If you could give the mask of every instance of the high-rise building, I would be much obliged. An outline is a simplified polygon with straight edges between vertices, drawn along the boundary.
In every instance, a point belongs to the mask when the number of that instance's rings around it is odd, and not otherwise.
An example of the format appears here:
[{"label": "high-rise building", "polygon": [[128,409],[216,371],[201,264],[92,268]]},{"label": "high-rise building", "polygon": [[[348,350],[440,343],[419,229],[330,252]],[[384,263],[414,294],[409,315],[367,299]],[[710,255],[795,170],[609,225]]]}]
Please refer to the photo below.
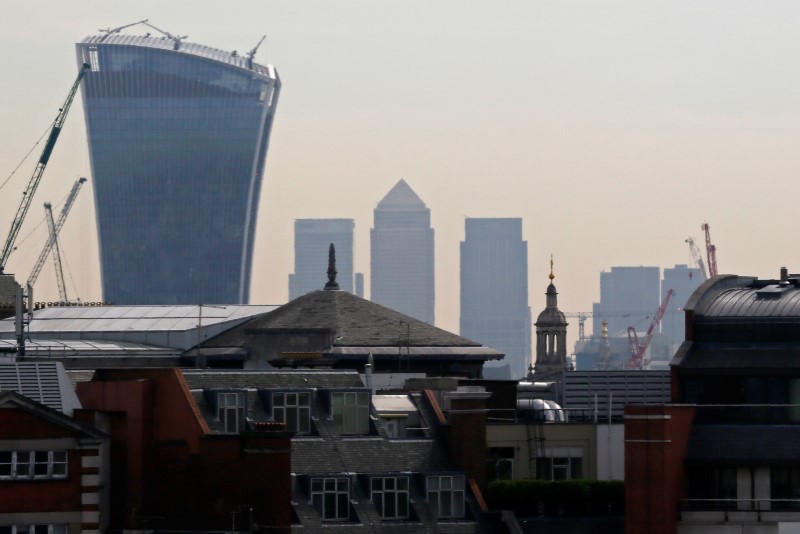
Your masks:
[{"label": "high-rise building", "polygon": [[434,231],[430,225],[430,210],[402,178],[378,204],[374,212],[374,227],[371,231],[371,255],[370,300],[430,324],[434,324],[435,289],[434,284]]},{"label": "high-rise building", "polygon": [[518,379],[526,376],[531,360],[531,317],[528,299],[528,279],[527,242],[522,240],[522,218],[467,218],[465,222],[465,240],[461,242],[460,335],[506,353],[505,359],[498,362],[487,362],[484,367],[484,376],[488,378]]},{"label": "high-rise building", "polygon": [[327,279],[328,257],[328,250],[331,243],[335,246],[336,258],[337,280],[341,289],[352,293],[354,288],[353,255],[353,239],[354,221],[350,219],[297,219],[295,223],[295,239],[294,243],[295,257],[295,266],[294,273],[289,275],[289,299],[292,300],[311,291],[322,289]]},{"label": "high-rise building", "polygon": [[274,67],[254,63],[251,57],[164,37],[122,35],[114,32],[86,37],[76,45],[78,62],[92,65],[81,83],[93,180],[104,300],[118,304],[248,303],[255,229],[266,154],[281,83]]},{"label": "high-rise building", "polygon": [[603,319],[607,321],[609,335],[615,337],[626,337],[628,327],[633,326],[639,332],[647,330],[660,304],[660,267],[612,267],[610,271],[600,273],[600,302],[593,304],[593,335],[600,339]]},{"label": "high-rise building", "polygon": [[703,282],[702,274],[698,268],[691,268],[685,264],[680,264],[670,268],[663,269],[663,277],[661,285],[662,300],[670,288],[674,291],[661,322],[661,332],[667,339],[671,346],[669,357],[685,339],[685,318],[684,307],[688,299],[699,285]]}]

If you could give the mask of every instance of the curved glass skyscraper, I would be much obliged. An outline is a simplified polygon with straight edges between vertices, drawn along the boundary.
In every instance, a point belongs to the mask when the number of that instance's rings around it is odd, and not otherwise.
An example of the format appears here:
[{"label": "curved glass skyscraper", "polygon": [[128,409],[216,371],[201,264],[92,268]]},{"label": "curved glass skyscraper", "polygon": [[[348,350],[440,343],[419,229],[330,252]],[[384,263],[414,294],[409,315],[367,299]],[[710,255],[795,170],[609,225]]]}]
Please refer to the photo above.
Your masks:
[{"label": "curved glass skyscraper", "polygon": [[104,300],[118,304],[248,303],[254,238],[260,191],[271,128],[281,84],[274,67],[255,64],[249,58],[208,47],[164,38],[110,34],[87,37],[77,45],[78,62],[92,65],[81,83],[93,179]]}]

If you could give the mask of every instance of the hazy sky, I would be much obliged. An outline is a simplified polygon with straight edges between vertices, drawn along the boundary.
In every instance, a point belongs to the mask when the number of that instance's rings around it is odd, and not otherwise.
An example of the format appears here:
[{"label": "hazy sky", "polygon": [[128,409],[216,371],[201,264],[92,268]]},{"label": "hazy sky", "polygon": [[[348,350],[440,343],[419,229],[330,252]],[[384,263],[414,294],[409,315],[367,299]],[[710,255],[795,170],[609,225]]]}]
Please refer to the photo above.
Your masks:
[{"label": "hazy sky", "polygon": [[[1,183],[52,121],[77,72],[74,43],[89,33],[143,19],[190,41],[243,53],[268,34],[255,59],[276,65],[283,82],[262,191],[251,297],[252,303],[281,303],[287,301],[287,276],[293,269],[293,221],[297,218],[340,217],[356,219],[356,270],[369,274],[369,234],[374,206],[403,177],[430,207],[436,235],[437,325],[458,332],[459,244],[464,234],[464,217],[522,217],[529,249],[530,301],[534,317],[543,309],[550,253],[554,253],[560,306],[563,311],[586,311],[599,297],[599,272],[617,265],[671,265],[691,262],[686,236],[702,241],[700,223],[710,223],[721,272],[777,277],[781,266],[800,272],[800,249],[790,245],[797,216],[792,191],[800,161],[800,61],[800,4],[795,1],[506,1],[502,2],[338,0],[302,1],[56,1],[6,2],[2,9],[0,44],[5,51],[0,82],[0,179]],[[20,236],[43,220],[42,202],[60,202],[78,176],[89,174],[83,111],[78,97]],[[62,250],[69,267],[68,287],[85,301],[100,299],[92,194],[85,189],[64,229]],[[3,241],[40,148],[0,194],[0,237]],[[46,238],[44,224],[12,256],[8,269],[24,281]],[[38,300],[57,299],[52,265],[46,265],[37,288]],[[575,324],[568,338],[578,337]]]}]

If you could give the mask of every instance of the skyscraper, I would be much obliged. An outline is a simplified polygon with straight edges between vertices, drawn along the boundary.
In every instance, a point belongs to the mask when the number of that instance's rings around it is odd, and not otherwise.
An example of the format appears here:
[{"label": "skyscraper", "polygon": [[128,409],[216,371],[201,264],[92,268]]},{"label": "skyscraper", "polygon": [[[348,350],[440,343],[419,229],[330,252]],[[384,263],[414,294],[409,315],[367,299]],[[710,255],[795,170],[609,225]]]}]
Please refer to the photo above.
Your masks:
[{"label": "skyscraper", "polygon": [[593,333],[596,338],[600,339],[603,319],[607,320],[609,334],[613,337],[626,337],[628,326],[634,326],[639,332],[647,330],[661,302],[660,289],[660,267],[612,267],[610,272],[600,272],[600,303],[593,303]]},{"label": "skyscraper", "polygon": [[251,58],[166,37],[134,36],[111,33],[87,37],[76,45],[78,61],[92,65],[81,83],[93,180],[104,300],[118,304],[247,303],[249,296],[255,227],[262,179],[271,129],[281,84],[275,68],[254,63]]},{"label": "skyscraper", "polygon": [[289,275],[289,299],[292,300],[311,291],[322,289],[326,280],[326,272],[328,265],[328,248],[331,243],[335,244],[337,279],[341,289],[352,293],[354,276],[353,269],[353,235],[354,223],[352,219],[297,219],[295,223],[295,272]]},{"label": "skyscraper", "polygon": [[374,227],[371,231],[371,249],[370,300],[430,324],[434,324],[435,289],[434,284],[434,231],[430,226],[430,210],[402,178],[378,204],[374,212]]},{"label": "skyscraper", "polygon": [[531,360],[531,317],[528,299],[528,279],[527,242],[522,240],[522,218],[467,218],[465,222],[465,239],[461,244],[460,335],[506,353],[505,359],[497,362],[487,362],[484,367],[484,376],[488,378],[518,379],[526,376]]}]

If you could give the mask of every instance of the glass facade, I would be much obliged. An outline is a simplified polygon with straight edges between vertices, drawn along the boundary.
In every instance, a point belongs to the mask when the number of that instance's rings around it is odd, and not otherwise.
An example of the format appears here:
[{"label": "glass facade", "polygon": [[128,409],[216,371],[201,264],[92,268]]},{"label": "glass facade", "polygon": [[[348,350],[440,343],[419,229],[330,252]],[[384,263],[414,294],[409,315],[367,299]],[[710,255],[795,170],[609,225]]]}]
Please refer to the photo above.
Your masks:
[{"label": "glass facade", "polygon": [[117,304],[237,304],[248,303],[255,227],[261,183],[271,127],[281,83],[274,69],[251,63],[233,54],[193,44],[181,44],[176,51],[172,41],[162,38],[111,35],[88,37],[77,45],[78,62],[92,65],[81,84],[93,178],[104,300]]}]

